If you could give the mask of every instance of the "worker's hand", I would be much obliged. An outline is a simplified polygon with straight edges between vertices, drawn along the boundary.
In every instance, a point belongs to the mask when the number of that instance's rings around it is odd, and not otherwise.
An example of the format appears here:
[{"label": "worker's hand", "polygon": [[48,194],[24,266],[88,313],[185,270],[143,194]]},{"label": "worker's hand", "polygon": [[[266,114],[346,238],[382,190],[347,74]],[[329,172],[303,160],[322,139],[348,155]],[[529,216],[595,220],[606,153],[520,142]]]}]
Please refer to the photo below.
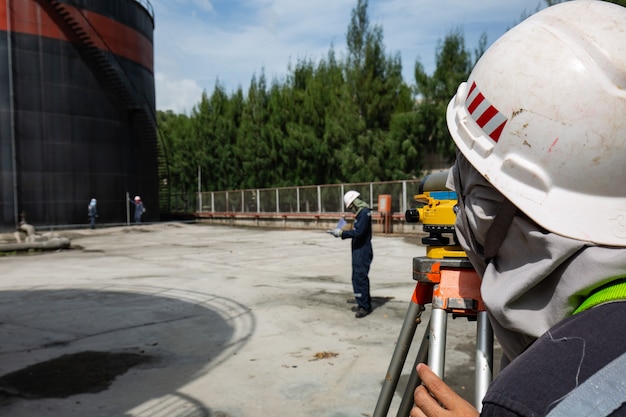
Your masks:
[{"label": "worker's hand", "polygon": [[478,417],[479,413],[473,406],[457,394],[448,386],[425,364],[418,364],[416,370],[423,384],[414,390],[414,402],[415,404],[410,413],[410,417]]},{"label": "worker's hand", "polygon": [[342,234],[342,230],[338,228],[336,229],[335,229],[330,233],[334,236],[338,238],[339,236],[340,238]]}]

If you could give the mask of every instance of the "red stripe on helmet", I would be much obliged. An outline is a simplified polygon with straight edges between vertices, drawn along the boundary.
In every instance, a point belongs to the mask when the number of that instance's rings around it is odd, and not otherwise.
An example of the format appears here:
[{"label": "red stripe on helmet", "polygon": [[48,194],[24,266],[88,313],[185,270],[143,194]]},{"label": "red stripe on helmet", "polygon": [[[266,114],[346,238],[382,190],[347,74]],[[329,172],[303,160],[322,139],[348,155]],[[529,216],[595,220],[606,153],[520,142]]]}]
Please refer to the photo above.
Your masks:
[{"label": "red stripe on helmet", "polygon": [[[475,91],[477,88],[476,82],[473,82],[467,94],[466,101],[470,99],[474,92],[476,95],[470,103],[466,103],[468,112],[481,129],[493,140],[497,143],[508,120],[508,119],[493,106],[486,99],[480,91]],[[482,113],[480,114],[475,113],[480,106]],[[502,121],[499,125],[495,126],[501,119]]]},{"label": "red stripe on helmet", "polygon": [[476,83],[474,82],[472,82],[472,84],[468,92],[467,96],[471,95],[471,94],[476,87]]},{"label": "red stripe on helmet", "polygon": [[506,120],[498,126],[489,136],[497,143],[504,128],[508,120]]},{"label": "red stripe on helmet", "polygon": [[482,128],[484,128],[487,123],[495,116],[499,113],[498,112],[496,108],[491,105],[490,105],[476,121],[477,124]]},{"label": "red stripe on helmet", "polygon": [[469,104],[468,109],[469,113],[472,114],[479,105],[484,101],[484,96],[481,94],[483,93],[479,93],[475,99]]}]

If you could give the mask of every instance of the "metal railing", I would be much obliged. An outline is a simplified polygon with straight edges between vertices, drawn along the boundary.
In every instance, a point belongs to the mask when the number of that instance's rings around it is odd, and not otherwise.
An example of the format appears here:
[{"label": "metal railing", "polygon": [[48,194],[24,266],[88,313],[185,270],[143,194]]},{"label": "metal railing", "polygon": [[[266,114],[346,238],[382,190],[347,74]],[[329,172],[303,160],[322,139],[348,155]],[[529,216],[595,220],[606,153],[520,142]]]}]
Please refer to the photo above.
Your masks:
[{"label": "metal railing", "polygon": [[203,213],[262,214],[306,214],[341,213],[346,211],[343,202],[343,196],[347,190],[355,190],[362,194],[360,198],[367,202],[373,210],[379,211],[379,205],[386,206],[380,197],[391,199],[390,213],[404,213],[409,207],[415,207],[414,196],[419,193],[420,180],[405,180],[400,181],[305,186],[204,192],[196,193],[194,202],[192,198],[179,196],[174,203],[174,207],[181,208],[195,203],[195,211]]}]

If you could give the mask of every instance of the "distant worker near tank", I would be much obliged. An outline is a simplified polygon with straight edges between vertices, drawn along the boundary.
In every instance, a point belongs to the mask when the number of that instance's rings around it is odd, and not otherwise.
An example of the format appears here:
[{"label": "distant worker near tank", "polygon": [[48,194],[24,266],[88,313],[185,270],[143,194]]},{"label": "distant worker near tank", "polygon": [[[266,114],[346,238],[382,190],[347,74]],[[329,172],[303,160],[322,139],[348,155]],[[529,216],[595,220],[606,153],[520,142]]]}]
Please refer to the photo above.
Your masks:
[{"label": "distant worker near tank", "polygon": [[31,243],[35,242],[37,236],[35,232],[35,227],[27,222],[25,213],[21,213],[21,220],[17,227],[17,229],[14,236],[18,243],[22,243],[22,239],[27,243]]},{"label": "distant worker near tank", "polygon": [[88,206],[88,216],[90,224],[90,229],[95,229],[96,218],[98,217],[97,212],[97,200],[94,198],[92,198]]},{"label": "distant worker near tank", "polygon": [[130,201],[135,205],[134,216],[135,223],[137,224],[141,223],[142,216],[145,212],[145,208],[140,196],[138,196],[138,195],[133,198],[135,199]]},{"label": "distant worker near tank", "polygon": [[366,316],[371,313],[372,309],[370,290],[369,272],[373,257],[373,250],[371,242],[372,234],[371,211],[368,204],[359,198],[360,194],[357,191],[351,190],[345,193],[344,198],[345,207],[353,211],[356,215],[352,230],[344,230],[337,228],[331,232],[333,236],[345,239],[352,239],[351,245],[352,257],[352,282],[355,298],[357,305],[353,309],[356,318],[361,318]]}]

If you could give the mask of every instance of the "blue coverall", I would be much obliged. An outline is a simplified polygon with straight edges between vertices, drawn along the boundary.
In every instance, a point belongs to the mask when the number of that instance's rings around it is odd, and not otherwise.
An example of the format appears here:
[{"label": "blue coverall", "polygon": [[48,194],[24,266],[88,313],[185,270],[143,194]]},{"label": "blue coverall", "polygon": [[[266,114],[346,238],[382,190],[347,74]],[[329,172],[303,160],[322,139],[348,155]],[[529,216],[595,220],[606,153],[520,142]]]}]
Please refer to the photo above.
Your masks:
[{"label": "blue coverall", "polygon": [[355,221],[352,230],[347,230],[342,232],[341,237],[343,239],[351,238],[352,262],[352,283],[355,296],[358,306],[368,311],[372,311],[370,292],[370,284],[368,275],[373,258],[373,251],[371,242],[372,234],[371,209],[364,207],[357,212]]},{"label": "blue coverall", "polygon": [[137,224],[141,223],[141,219],[144,212],[144,207],[143,203],[140,199],[136,200],[133,200],[129,199],[130,202],[134,204],[134,219],[136,224]]},{"label": "blue coverall", "polygon": [[88,217],[90,221],[90,227],[91,229],[95,229],[95,225],[97,216],[97,211],[96,204],[95,200],[92,200],[88,206]]}]

